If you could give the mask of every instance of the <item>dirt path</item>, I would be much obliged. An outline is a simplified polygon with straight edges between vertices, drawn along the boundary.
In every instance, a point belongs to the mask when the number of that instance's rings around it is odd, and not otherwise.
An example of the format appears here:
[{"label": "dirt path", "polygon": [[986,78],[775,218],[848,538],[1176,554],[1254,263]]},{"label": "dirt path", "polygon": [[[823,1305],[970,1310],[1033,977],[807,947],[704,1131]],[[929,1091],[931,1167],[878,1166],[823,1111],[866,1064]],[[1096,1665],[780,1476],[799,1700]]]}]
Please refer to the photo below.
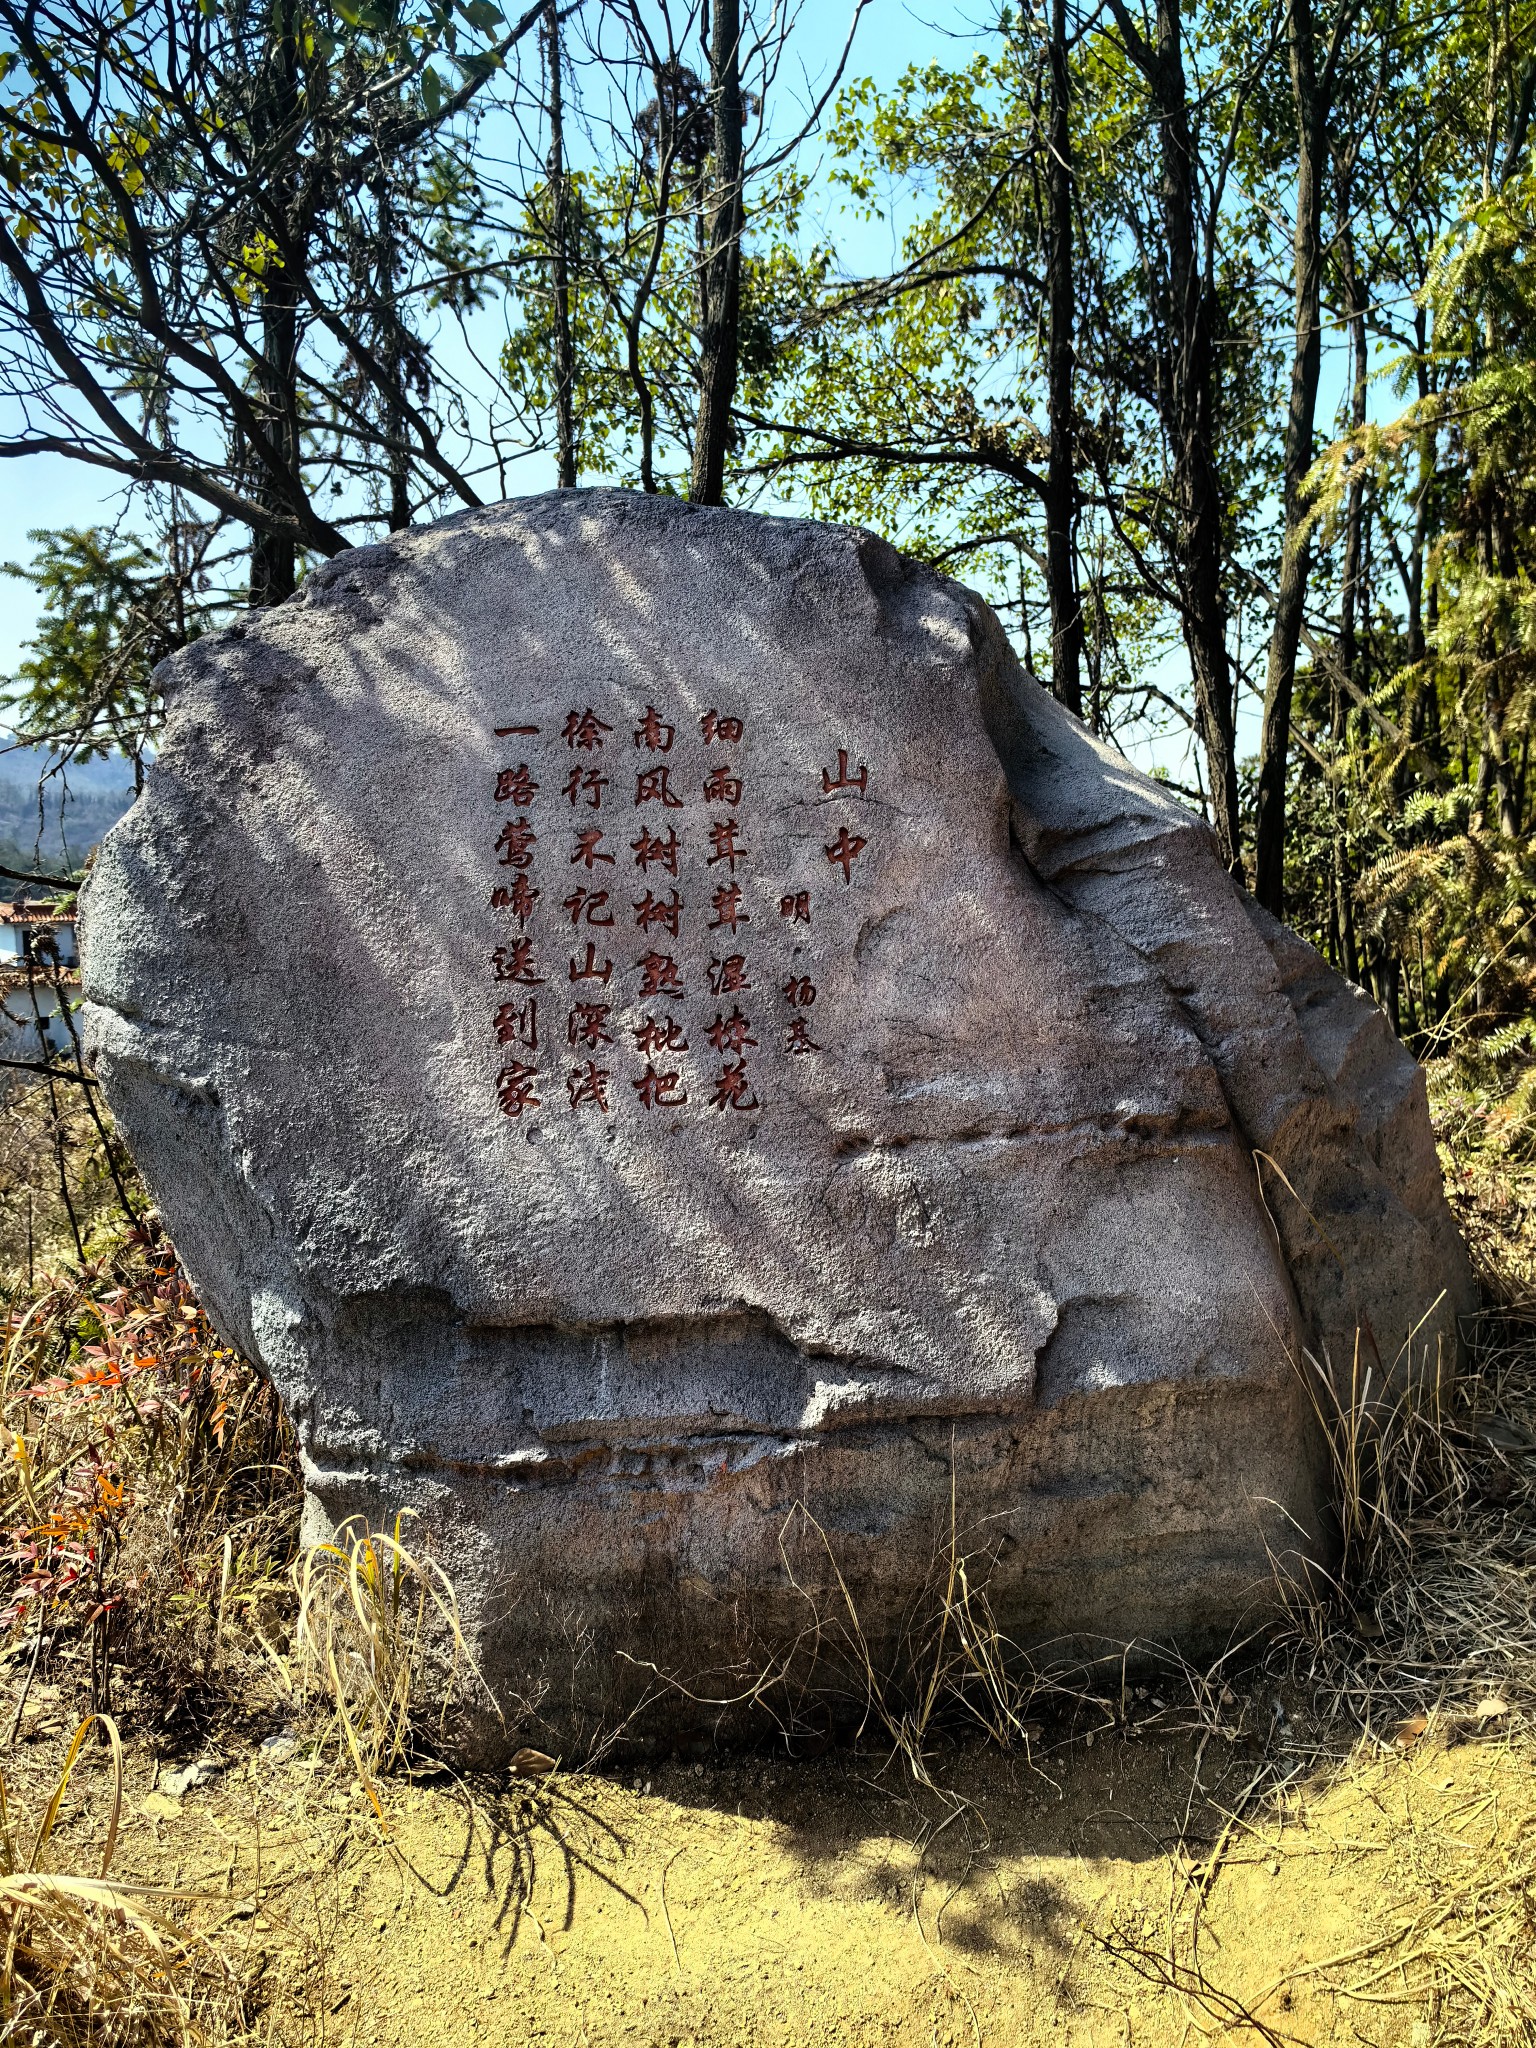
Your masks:
[{"label": "dirt path", "polygon": [[[980,1752],[949,1759],[947,1809],[874,1761],[742,1762],[566,1777],[493,1793],[445,1782],[392,1792],[386,1847],[356,1787],[296,1756],[231,1755],[217,1780],[169,1798],[147,1756],[129,1758],[129,1808],[116,1874],[191,1887],[217,1900],[197,1913],[262,1981],[270,2039],[307,2048],[433,2048],[486,2041],[554,2048],[821,2048],[821,2044],[1050,2044],[1050,2048],[1177,2048],[1232,2026],[1249,2041],[1432,2048],[1450,2011],[1435,2020],[1435,1943],[1464,1976],[1514,1966],[1535,1922],[1536,1806],[1531,1750],[1482,1740],[1445,1747],[1433,1730],[1409,1753],[1358,1758],[1343,1775],[1297,1781],[1277,1803],[1228,1824],[1252,1760],[1233,1750],[1200,1766],[1214,1796],[1188,1812],[1194,1859],[1179,1850],[1197,1757],[1190,1740],[1106,1738],[1039,1759],[1043,1777],[1018,1760]],[[92,1788],[67,1831],[82,1848],[99,1818]],[[1476,2039],[1523,2042],[1519,2014]]]}]

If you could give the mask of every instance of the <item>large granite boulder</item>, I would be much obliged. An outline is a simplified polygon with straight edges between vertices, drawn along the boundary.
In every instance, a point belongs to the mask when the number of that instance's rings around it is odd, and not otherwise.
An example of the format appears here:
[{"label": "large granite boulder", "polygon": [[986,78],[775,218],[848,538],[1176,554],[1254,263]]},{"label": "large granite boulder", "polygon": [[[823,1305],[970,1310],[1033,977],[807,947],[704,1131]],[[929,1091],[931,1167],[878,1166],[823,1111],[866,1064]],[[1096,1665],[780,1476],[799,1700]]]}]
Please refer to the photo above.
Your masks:
[{"label": "large granite boulder", "polygon": [[[339,557],[278,610],[195,644],[165,667],[171,717],[144,795],[107,839],[84,897],[86,1030],[106,1093],[210,1314],[278,1386],[298,1425],[315,1521],[418,1509],[456,1580],[484,1670],[510,1709],[506,1739],[571,1739],[629,1708],[652,1666],[713,1697],[804,1626],[837,1561],[876,1655],[891,1651],[955,1506],[962,1540],[990,1557],[993,1611],[1019,1641],[1088,1647],[1144,1636],[1206,1642],[1264,1608],[1276,1558],[1328,1540],[1300,1358],[1363,1359],[1378,1377],[1451,1363],[1470,1270],[1444,1201],[1421,1076],[1370,1002],[1231,885],[1205,827],[1028,681],[983,602],[862,533],[597,490],[497,505]],[[674,1736],[706,1711],[674,1692],[657,1712]],[[783,1532],[796,1509],[804,1544],[792,1584]]]}]

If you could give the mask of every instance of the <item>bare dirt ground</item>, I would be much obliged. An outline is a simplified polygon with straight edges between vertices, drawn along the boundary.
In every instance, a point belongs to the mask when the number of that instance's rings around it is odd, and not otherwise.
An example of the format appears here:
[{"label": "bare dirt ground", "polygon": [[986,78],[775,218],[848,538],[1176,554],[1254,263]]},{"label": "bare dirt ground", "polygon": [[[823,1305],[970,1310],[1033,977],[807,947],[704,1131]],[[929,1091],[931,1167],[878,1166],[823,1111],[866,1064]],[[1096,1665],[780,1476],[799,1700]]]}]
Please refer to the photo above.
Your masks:
[{"label": "bare dirt ground", "polygon": [[[197,1784],[130,1748],[116,1876],[196,1893],[189,1915],[237,1964],[254,1992],[255,2039],[332,2048],[427,2048],[487,2041],[569,2048],[820,2048],[820,2044],[1051,2044],[1051,2048],[1172,2047],[1221,2035],[1314,2047],[1531,2040],[1536,1990],[1528,1975],[1536,1920],[1536,1749],[1521,1739],[1470,1738],[1433,1720],[1330,1765],[1260,1697],[1214,1736],[1163,1728],[1150,1701],[1144,1726],[1041,1742],[1032,1761],[976,1748],[940,1759],[943,1801],[915,1788],[877,1754],[668,1765],[483,1788],[446,1778],[388,1791],[386,1838],[357,1786],[297,1747],[211,1752]],[[19,1792],[45,1793],[67,1730],[43,1701],[13,1755]],[[83,1868],[104,1825],[105,1768],[75,1776],[59,1838]],[[1276,1741],[1297,1751],[1289,1782],[1244,1806],[1244,1784],[1275,1762]],[[1268,1709],[1266,1741],[1244,1732]]]}]

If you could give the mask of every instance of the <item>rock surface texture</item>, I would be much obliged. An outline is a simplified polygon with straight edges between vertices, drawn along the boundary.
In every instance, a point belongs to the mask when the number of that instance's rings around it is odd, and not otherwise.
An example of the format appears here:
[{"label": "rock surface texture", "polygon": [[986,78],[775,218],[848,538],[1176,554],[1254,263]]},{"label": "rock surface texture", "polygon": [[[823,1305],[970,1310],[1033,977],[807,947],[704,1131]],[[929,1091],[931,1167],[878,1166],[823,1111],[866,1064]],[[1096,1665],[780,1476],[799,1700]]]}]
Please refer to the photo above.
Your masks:
[{"label": "rock surface texture", "polygon": [[1271,1562],[1320,1530],[1319,1461],[1297,1364],[1303,1352],[1396,1373],[1451,1359],[1470,1272],[1444,1200],[1421,1076],[1369,1001],[1230,884],[1205,827],[1064,713],[1023,674],[984,603],[860,532],[590,491],[478,510],[336,559],[276,612],[193,645],[167,666],[170,724],[143,797],[107,839],[85,895],[87,1042],[109,1098],[209,1312],[277,1384],[299,1427],[313,1512],[329,1521],[418,1509],[457,1580],[476,1649],[509,1717],[477,1740],[580,1739],[671,1676],[654,1724],[675,1739],[806,1627],[842,1572],[875,1658],[892,1656],[954,1513],[961,1546],[989,1559],[991,1608],[1018,1641],[1067,1645],[1221,1635],[1272,1598]]}]

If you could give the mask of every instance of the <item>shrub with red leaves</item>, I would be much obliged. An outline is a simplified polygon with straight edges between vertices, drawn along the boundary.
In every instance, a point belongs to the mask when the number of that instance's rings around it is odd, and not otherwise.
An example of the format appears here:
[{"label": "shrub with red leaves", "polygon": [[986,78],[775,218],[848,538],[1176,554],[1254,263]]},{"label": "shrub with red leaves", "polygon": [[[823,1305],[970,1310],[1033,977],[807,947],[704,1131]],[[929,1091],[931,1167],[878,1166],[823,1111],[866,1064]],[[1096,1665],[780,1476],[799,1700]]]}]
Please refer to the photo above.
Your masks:
[{"label": "shrub with red leaves", "polygon": [[215,1686],[220,1668],[249,1648],[259,1658],[262,1626],[277,1629],[301,1494],[291,1431],[268,1383],[216,1335],[167,1242],[152,1225],[134,1230],[110,1251],[12,1307],[4,1324],[4,1365],[0,1391],[12,1455],[0,1483],[0,1629],[28,1650],[30,1671],[47,1661],[84,1666],[91,1706],[108,1705],[115,1672],[127,1668],[171,1710]]}]

